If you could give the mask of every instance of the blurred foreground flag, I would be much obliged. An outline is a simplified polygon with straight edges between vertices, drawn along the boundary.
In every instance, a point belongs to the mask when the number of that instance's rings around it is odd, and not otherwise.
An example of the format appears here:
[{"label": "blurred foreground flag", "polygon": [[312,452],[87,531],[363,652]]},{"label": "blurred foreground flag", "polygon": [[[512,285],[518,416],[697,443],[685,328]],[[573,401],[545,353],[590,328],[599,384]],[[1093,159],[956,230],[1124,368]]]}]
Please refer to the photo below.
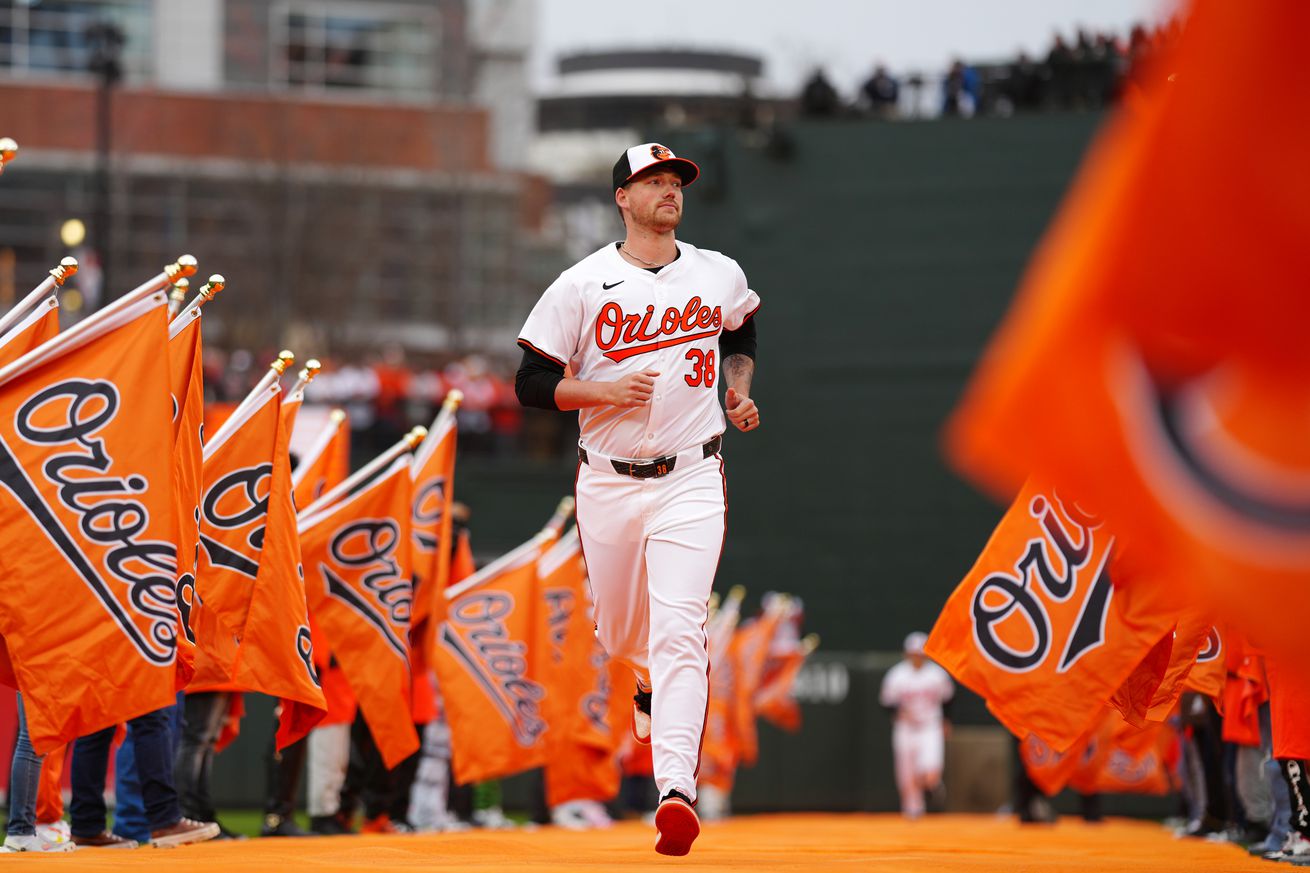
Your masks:
[{"label": "blurred foreground flag", "polygon": [[1163,583],[1194,589],[1266,644],[1293,651],[1310,608],[1310,349],[1305,335],[1310,316],[1310,168],[1310,114],[1293,110],[1305,100],[1300,71],[1310,9],[1303,0],[1270,0],[1256,4],[1196,0],[1174,51],[1163,56],[1138,105],[1119,114],[1095,147],[1025,277],[1020,294],[947,430],[948,452],[963,470],[999,495],[1010,496],[1030,474],[1052,482],[1098,509],[1129,548],[1125,555]]},{"label": "blurred foreground flag", "polygon": [[1098,718],[1103,706],[1174,625],[1176,618],[1130,588],[1117,588],[1109,578],[1114,540],[1100,521],[1050,488],[1027,484],[994,532],[976,563],[950,597],[930,635],[925,652],[961,682],[985,698],[992,713],[1020,739],[1034,732],[1057,752],[1067,752]]},{"label": "blurred foreground flag", "polygon": [[0,604],[0,625],[25,703],[32,744],[40,755],[76,738],[173,703],[178,624],[175,595],[175,524],[171,484],[172,425],[166,350],[166,296],[147,284],[0,370]]}]

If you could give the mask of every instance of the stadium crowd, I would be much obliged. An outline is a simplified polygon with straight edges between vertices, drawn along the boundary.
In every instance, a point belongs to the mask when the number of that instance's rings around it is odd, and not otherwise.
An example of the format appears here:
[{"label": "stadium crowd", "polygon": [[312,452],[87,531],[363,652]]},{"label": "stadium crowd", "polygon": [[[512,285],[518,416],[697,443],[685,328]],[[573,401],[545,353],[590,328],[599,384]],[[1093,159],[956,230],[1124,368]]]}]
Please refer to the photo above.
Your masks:
[{"label": "stadium crowd", "polygon": [[1056,33],[1044,57],[1036,58],[1022,50],[1006,61],[970,63],[958,58],[938,77],[928,77],[916,72],[897,77],[880,62],[851,99],[844,99],[823,68],[816,69],[805,83],[799,96],[800,112],[808,117],[868,116],[887,119],[916,115],[926,89],[936,83],[939,88],[938,113],[948,117],[1007,116],[1018,112],[1099,109],[1113,104],[1120,96],[1125,82],[1141,71],[1178,32],[1176,20],[1156,26],[1136,25],[1125,35],[1081,29],[1071,36]]}]

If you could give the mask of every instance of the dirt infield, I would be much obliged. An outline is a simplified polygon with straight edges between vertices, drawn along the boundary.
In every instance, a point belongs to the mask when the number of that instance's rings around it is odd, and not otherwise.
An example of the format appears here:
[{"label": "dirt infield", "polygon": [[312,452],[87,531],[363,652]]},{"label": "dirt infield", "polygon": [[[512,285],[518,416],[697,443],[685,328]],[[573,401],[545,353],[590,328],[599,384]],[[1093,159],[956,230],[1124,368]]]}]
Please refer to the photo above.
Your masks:
[{"label": "dirt infield", "polygon": [[1058,825],[1021,828],[1011,821],[981,816],[940,816],[909,824],[894,816],[797,814],[746,817],[706,827],[689,858],[663,858],[653,853],[654,831],[638,823],[625,823],[603,832],[574,833],[554,828],[425,836],[366,836],[290,839],[260,839],[206,844],[176,850],[82,851],[60,856],[8,856],[4,864],[27,863],[79,871],[142,871],[324,873],[402,870],[525,870],[540,873],[588,870],[632,872],[676,868],[698,871],[881,871],[967,871],[971,873],[1024,873],[1028,871],[1216,871],[1275,870],[1280,868],[1250,857],[1234,846],[1176,839],[1156,824],[1119,820],[1091,826],[1073,820]]}]

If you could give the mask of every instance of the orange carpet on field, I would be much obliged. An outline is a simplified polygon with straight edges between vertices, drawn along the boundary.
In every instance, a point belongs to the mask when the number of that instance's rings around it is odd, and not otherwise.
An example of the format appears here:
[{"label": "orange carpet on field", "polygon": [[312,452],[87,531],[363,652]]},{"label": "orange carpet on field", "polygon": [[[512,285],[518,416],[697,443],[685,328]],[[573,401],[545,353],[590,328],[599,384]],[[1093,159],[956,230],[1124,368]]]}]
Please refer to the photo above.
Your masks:
[{"label": "orange carpet on field", "polygon": [[1157,824],[1120,820],[1090,826],[1073,820],[1053,826],[1021,827],[1012,821],[984,816],[938,816],[911,823],[889,815],[794,814],[744,817],[706,826],[689,857],[666,858],[653,853],[653,829],[631,821],[606,830],[578,833],[554,828],[438,835],[320,837],[208,843],[171,850],[84,850],[64,855],[8,855],[2,863],[6,866],[28,863],[47,869],[223,873],[335,873],[347,871],[455,870],[464,871],[619,871],[625,873],[676,868],[691,871],[880,871],[968,871],[972,873],[1015,873],[1051,871],[1268,871],[1282,868],[1254,858],[1235,846],[1177,839]]}]

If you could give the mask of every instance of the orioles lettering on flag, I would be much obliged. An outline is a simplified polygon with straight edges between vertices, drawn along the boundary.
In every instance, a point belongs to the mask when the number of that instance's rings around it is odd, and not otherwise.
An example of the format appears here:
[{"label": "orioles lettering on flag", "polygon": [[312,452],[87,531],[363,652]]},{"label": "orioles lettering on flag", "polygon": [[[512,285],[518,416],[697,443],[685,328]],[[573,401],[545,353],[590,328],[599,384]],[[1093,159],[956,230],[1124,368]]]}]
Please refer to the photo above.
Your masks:
[{"label": "orioles lettering on flag", "polygon": [[1054,489],[1027,483],[992,535],[979,558],[947,602],[929,638],[925,652],[985,700],[993,714],[1019,738],[1035,732],[1057,752],[1067,751],[1099,716],[1100,710],[1151,650],[1174,627],[1175,617],[1159,612],[1151,598],[1133,598],[1116,589],[1110,578],[1113,538],[1099,519]]},{"label": "orioles lettering on flag", "polygon": [[1031,732],[1020,740],[1019,750],[1021,762],[1033,784],[1046,796],[1053,796],[1063,789],[1079,772],[1094,771],[1105,752],[1102,729],[1099,722],[1092,725],[1063,752],[1058,751],[1036,734]]},{"label": "orioles lettering on flag", "polygon": [[[1302,100],[1299,70],[1304,34],[1310,31],[1310,5],[1294,0],[1272,0],[1255,8],[1218,0],[1194,0],[1175,50],[1158,60],[1138,109],[1121,111],[1093,149],[1024,279],[1017,299],[950,424],[949,453],[964,470],[997,493],[1010,493],[1029,474],[1054,482],[1093,505],[1117,531],[1128,532],[1131,557],[1153,578],[1205,603],[1241,631],[1262,634],[1268,649],[1296,657],[1304,650],[1304,617],[1310,608],[1310,417],[1305,416],[1305,387],[1310,381],[1310,346],[1303,335],[1310,313],[1303,277],[1310,274],[1310,176],[1304,172],[1310,115],[1285,111]],[[1261,156],[1235,166],[1233,154]]]},{"label": "orioles lettering on flag", "polygon": [[[274,696],[282,700],[276,743],[278,751],[302,738],[324,717],[327,705],[314,662],[299,538],[291,479],[289,446],[295,415],[302,401],[298,391],[282,402],[272,456],[263,536],[256,579],[246,616],[234,678],[240,687]],[[239,725],[239,713],[228,720]]]},{"label": "orioles lettering on flag", "polygon": [[536,645],[537,563],[549,537],[538,536],[446,591],[446,616],[439,629],[434,664],[452,735],[454,777],[461,785],[505,776],[544,765],[547,755],[546,687],[533,673],[533,650]]},{"label": "orioles lettering on flag", "polygon": [[415,451],[411,467],[413,490],[411,533],[414,562],[414,633],[431,637],[436,623],[430,620],[434,613],[440,614],[441,602],[440,593],[448,583],[452,551],[450,547],[452,527],[451,508],[457,435],[455,414],[444,409]]},{"label": "orioles lettering on flag", "polygon": [[250,398],[204,447],[200,509],[196,591],[204,609],[217,617],[217,635],[200,634],[196,642],[218,669],[217,675],[231,677],[235,664],[237,644],[243,635],[259,569],[266,532],[275,453],[279,437],[281,416],[280,387],[275,384]]},{"label": "orioles lettering on flag", "polygon": [[547,805],[553,807],[576,799],[605,801],[617,795],[619,783],[616,736],[608,721],[610,690],[607,656],[594,635],[593,613],[577,529],[573,527],[543,554],[538,564],[537,640],[544,641],[533,650],[536,673],[548,690],[544,712],[549,726],[547,736],[549,751],[545,771]]},{"label": "orioles lettering on flag", "polygon": [[1223,708],[1223,691],[1226,680],[1226,670],[1227,650],[1225,644],[1226,634],[1221,632],[1218,626],[1211,626],[1192,667],[1183,679],[1183,689],[1198,692],[1209,696],[1221,713]]},{"label": "orioles lettering on flag", "polygon": [[1118,793],[1163,795],[1173,789],[1174,781],[1170,774],[1178,756],[1178,740],[1175,730],[1166,723],[1149,723],[1141,728],[1131,725],[1112,709],[1107,711],[1095,732],[1095,741],[1100,747],[1099,753],[1090,757],[1069,780],[1070,787],[1083,794]]},{"label": "orioles lettering on flag", "polygon": [[167,341],[166,294],[141,291],[125,296],[0,372],[0,573],[0,601],[11,604],[30,602],[34,589],[58,609],[0,609],[0,625],[24,700],[33,748],[41,755],[64,743],[173,703],[179,624],[175,595],[176,527],[171,484],[172,430],[168,370],[158,365]]},{"label": "orioles lettering on flag", "polygon": [[358,492],[298,520],[309,609],[342,670],[387,767],[392,768],[419,748],[419,739],[412,720],[409,632],[412,603],[410,532],[411,483],[408,472],[409,456],[405,453]]},{"label": "orioles lettering on flag", "polygon": [[0,368],[13,363],[59,333],[58,302],[53,289],[47,293],[38,296],[34,294],[17,304],[14,310],[5,315],[5,320],[12,323],[0,336]]},{"label": "orioles lettering on flag", "polygon": [[301,456],[292,474],[295,504],[299,508],[306,508],[315,500],[344,481],[349,476],[350,440],[350,430],[347,415],[343,410],[334,409],[330,414],[327,422],[314,441]]}]

